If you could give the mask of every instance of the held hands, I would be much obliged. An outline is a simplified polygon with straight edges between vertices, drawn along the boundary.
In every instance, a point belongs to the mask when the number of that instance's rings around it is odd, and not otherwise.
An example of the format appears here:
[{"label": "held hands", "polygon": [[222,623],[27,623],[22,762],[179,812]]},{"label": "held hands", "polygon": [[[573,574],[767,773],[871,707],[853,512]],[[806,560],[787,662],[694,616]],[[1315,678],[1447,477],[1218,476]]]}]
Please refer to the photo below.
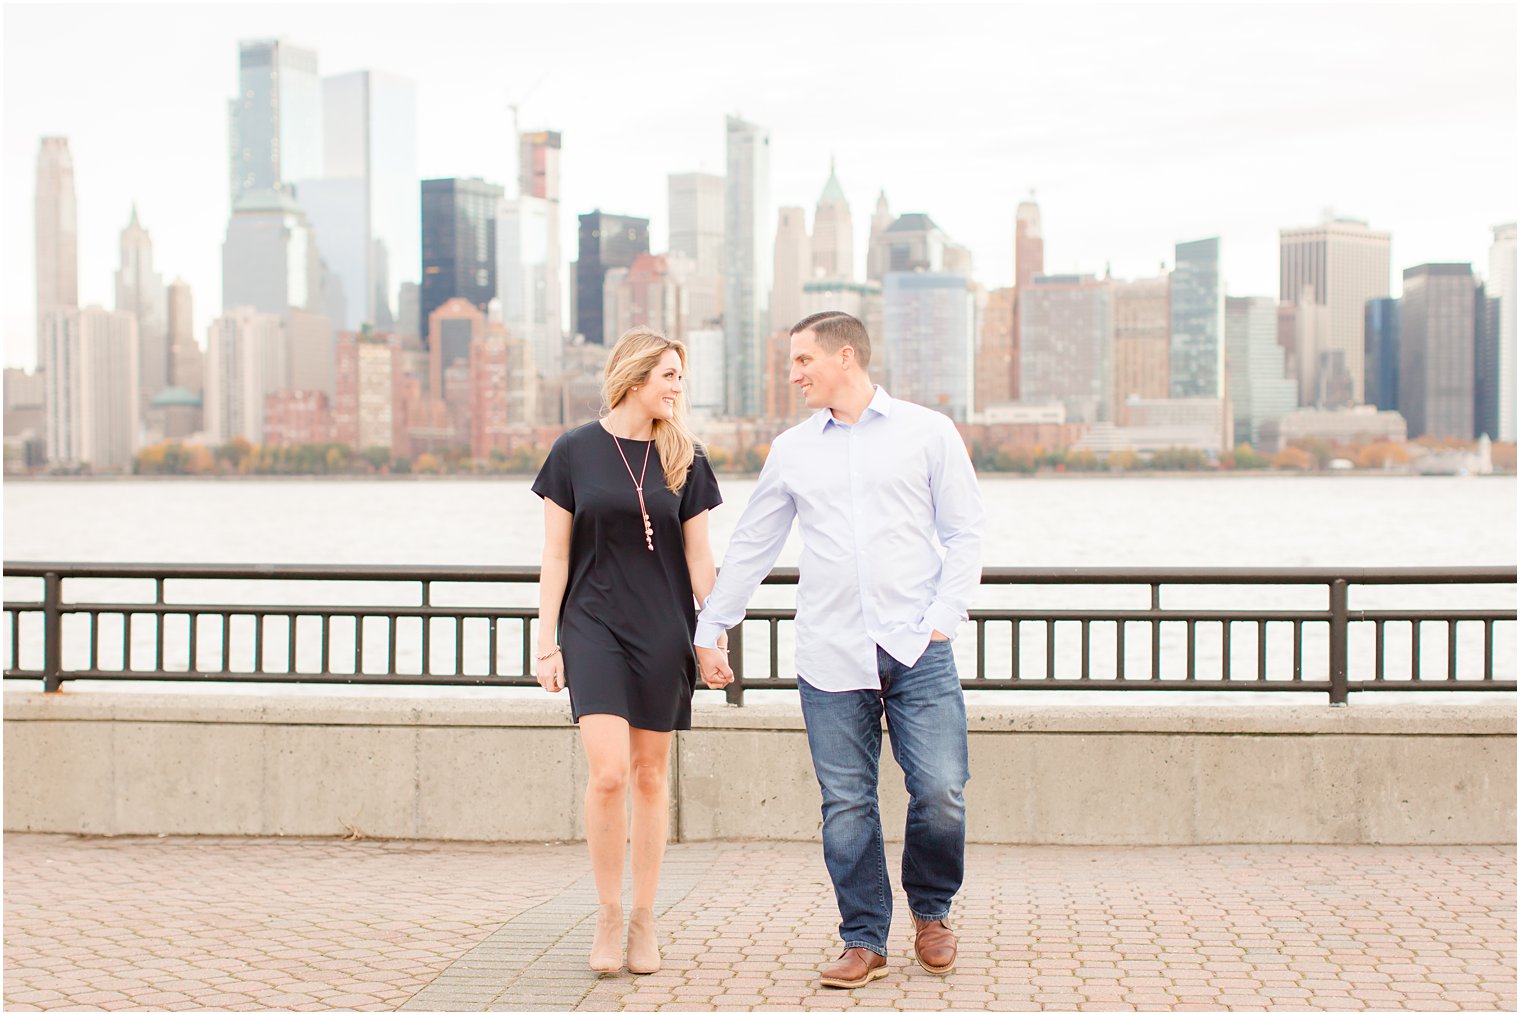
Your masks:
[{"label": "held hands", "polygon": [[556,645],[546,654],[539,654],[536,676],[541,687],[551,693],[557,693],[565,687],[565,682],[563,666],[563,656]]},{"label": "held hands", "polygon": [[727,632],[719,635],[717,648],[695,646],[699,667],[699,673],[706,686],[711,689],[721,689],[727,687],[735,678],[728,661],[727,646]]}]

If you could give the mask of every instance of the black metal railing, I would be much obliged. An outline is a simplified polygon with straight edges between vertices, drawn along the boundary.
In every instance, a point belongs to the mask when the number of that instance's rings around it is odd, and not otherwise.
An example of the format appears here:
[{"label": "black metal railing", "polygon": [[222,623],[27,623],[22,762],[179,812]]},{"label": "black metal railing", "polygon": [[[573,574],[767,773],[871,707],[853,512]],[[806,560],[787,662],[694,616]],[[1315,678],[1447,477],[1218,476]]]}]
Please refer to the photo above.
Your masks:
[{"label": "black metal railing", "polygon": [[[1350,691],[1407,690],[1514,691],[1513,649],[1496,651],[1496,624],[1512,646],[1516,613],[1512,592],[1504,604],[1453,605],[1448,590],[1466,586],[1469,603],[1479,586],[1516,585],[1516,567],[1431,568],[989,568],[983,572],[981,598],[1035,595],[1049,601],[1105,586],[1094,602],[1074,606],[1008,605],[973,608],[971,647],[958,642],[966,689],[1295,691],[1327,693],[1333,703],[1344,703]],[[49,692],[77,679],[310,683],[532,686],[537,567],[276,566],[6,563],[6,579],[41,580],[40,598],[5,601],[6,679],[38,679]],[[726,691],[729,702],[742,703],[745,689],[796,688],[795,677],[782,676],[793,608],[756,606],[730,634],[730,654],[738,680]],[[1234,608],[1163,605],[1163,597],[1207,585],[1212,598],[1282,599],[1324,590],[1323,606],[1269,602]],[[1352,608],[1351,591],[1368,598],[1385,586],[1440,599],[1436,605]],[[239,602],[268,582],[278,586],[274,601]],[[766,585],[796,585],[796,569],[777,568]],[[152,599],[128,600],[122,584],[151,587]],[[111,596],[87,595],[87,586],[104,582]],[[487,585],[503,586],[519,595],[490,595]],[[451,590],[461,603],[438,600],[438,589]],[[1139,603],[1109,602],[1141,590]],[[354,605],[355,598],[410,600]]]}]

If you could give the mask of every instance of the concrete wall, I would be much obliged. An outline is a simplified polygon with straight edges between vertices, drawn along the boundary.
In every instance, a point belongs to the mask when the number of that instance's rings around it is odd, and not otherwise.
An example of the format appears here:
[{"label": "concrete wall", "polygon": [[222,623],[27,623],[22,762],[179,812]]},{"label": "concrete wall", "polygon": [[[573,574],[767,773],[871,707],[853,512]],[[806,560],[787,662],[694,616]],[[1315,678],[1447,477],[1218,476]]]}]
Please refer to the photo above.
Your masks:
[{"label": "concrete wall", "polygon": [[[7,693],[4,708],[4,829],[109,834],[335,835],[353,828],[375,837],[538,841],[580,839],[585,762],[564,705],[470,699]],[[983,842],[1092,844],[1313,843],[1514,843],[1516,822],[1515,705],[1507,698],[1477,705],[1289,705],[1084,707],[999,706],[970,709],[972,783],[968,786],[968,838]],[[817,839],[820,803],[799,713],[782,705],[732,707],[699,699],[693,730],[678,735],[673,767],[673,834],[680,839],[744,838]],[[901,772],[885,750],[882,766],[883,816],[890,837],[900,837],[906,809]]]}]

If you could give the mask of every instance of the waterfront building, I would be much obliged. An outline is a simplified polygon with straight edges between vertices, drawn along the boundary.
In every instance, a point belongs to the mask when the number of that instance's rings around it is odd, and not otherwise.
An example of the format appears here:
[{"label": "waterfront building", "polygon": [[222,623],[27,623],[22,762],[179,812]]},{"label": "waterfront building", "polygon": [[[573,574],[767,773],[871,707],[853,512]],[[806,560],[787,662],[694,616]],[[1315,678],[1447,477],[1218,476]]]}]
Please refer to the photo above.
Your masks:
[{"label": "waterfront building", "polygon": [[769,130],[735,116],[726,117],[726,155],[724,246],[725,291],[722,316],[725,335],[725,362],[727,366],[726,413],[731,416],[752,417],[761,414],[764,391],[764,361],[765,339],[770,318],[768,302],[772,285],[772,275]]},{"label": "waterfront building", "polygon": [[1226,297],[1224,322],[1229,404],[1233,431],[1229,444],[1248,443],[1258,448],[1263,438],[1265,425],[1298,408],[1298,383],[1287,372],[1284,353],[1277,341],[1277,300],[1271,297]]},{"label": "waterfront building", "polygon": [[[1319,336],[1315,357],[1300,357],[1299,370],[1314,373],[1326,370],[1343,372],[1344,379],[1311,377],[1301,386],[1311,391],[1336,393],[1349,384],[1347,403],[1360,403],[1365,399],[1364,318],[1367,300],[1390,296],[1390,234],[1373,230],[1363,221],[1329,217],[1316,226],[1280,230],[1280,301],[1297,304],[1308,293],[1308,302],[1328,310],[1327,331]],[[1337,401],[1304,404],[1342,404]]]},{"label": "waterfront building", "polygon": [[5,448],[5,466],[7,473],[17,467],[27,470],[46,464],[45,416],[46,376],[39,363],[38,368],[31,371],[9,367],[4,369],[4,405],[3,428]]},{"label": "waterfront building", "polygon": [[78,222],[72,158],[67,137],[50,136],[41,138],[36,167],[34,212],[34,260],[36,276],[36,310],[37,365],[43,364],[43,316],[53,309],[78,307]]},{"label": "waterfront building", "polygon": [[790,349],[791,341],[789,329],[777,329],[766,337],[766,355],[764,367],[764,398],[760,418],[782,424],[789,423],[805,416],[809,412],[799,387],[790,383],[791,363]]},{"label": "waterfront building", "polygon": [[477,178],[424,179],[421,184],[422,273],[417,326],[424,339],[428,334],[428,323],[437,309],[451,299],[463,298],[483,313],[492,299],[498,298],[497,215],[504,188]]},{"label": "waterfront building", "polygon": [[327,392],[293,388],[288,388],[268,393],[265,398],[263,444],[277,446],[329,443],[333,440],[334,424],[331,398]]},{"label": "waterfront building", "polygon": [[398,333],[402,338],[415,340],[420,344],[421,339],[420,312],[420,302],[421,290],[418,284],[410,282],[403,282],[400,287],[398,297]]},{"label": "waterfront building", "polygon": [[224,444],[238,437],[258,444],[264,437],[264,412],[267,394],[289,387],[289,351],[283,315],[260,312],[249,305],[230,308],[212,322],[208,330],[204,403],[205,431],[212,444]]},{"label": "waterfront building", "polygon": [[777,228],[773,248],[772,286],[769,304],[771,332],[788,330],[802,318],[802,286],[812,275],[812,246],[807,227],[804,209],[799,207],[783,207],[778,210]]},{"label": "waterfront building", "polygon": [[1501,341],[1501,301],[1487,294],[1486,286],[1479,284],[1477,290],[1477,305],[1475,309],[1474,416],[1473,431],[1475,436],[1492,438],[1499,430],[1499,406],[1502,381],[1499,374]]},{"label": "waterfront building", "polygon": [[1286,414],[1279,420],[1267,425],[1260,452],[1272,453],[1299,442],[1315,440],[1332,445],[1360,445],[1379,442],[1403,443],[1410,435],[1405,418],[1399,412],[1379,409],[1371,404],[1333,409],[1305,407]]},{"label": "waterfront building", "polygon": [[230,200],[234,208],[241,197],[253,193],[287,188],[293,181],[323,176],[323,98],[316,50],[300,46],[280,37],[239,41],[238,95],[229,102]]},{"label": "waterfront building", "polygon": [[1520,363],[1517,359],[1516,336],[1517,263],[1516,258],[1516,222],[1493,227],[1493,240],[1489,253],[1486,287],[1489,297],[1498,301],[1496,335],[1497,343],[1494,373],[1498,379],[1495,440],[1511,442],[1517,440],[1516,405],[1517,379],[1520,375]]},{"label": "waterfront building", "polygon": [[166,322],[166,299],[162,276],[153,269],[153,248],[150,233],[140,224],[134,203],[129,222],[121,232],[119,266],[115,276],[116,309],[131,314],[137,321],[139,357],[139,413],[145,413],[153,398],[171,382],[172,372]]},{"label": "waterfront building", "polygon": [[515,200],[503,200],[498,215],[498,294],[502,301],[503,322],[511,334],[524,338],[530,345],[535,368],[540,376],[554,376],[560,371],[565,337],[561,305],[563,257],[560,222],[560,164],[562,137],[559,131],[540,129],[519,135],[519,193]]},{"label": "waterfront building", "polygon": [[1028,288],[1035,277],[1044,274],[1044,245],[1040,210],[1032,195],[1029,200],[1020,202],[1016,211],[1015,226],[1015,274],[1011,365],[1012,375],[1009,382],[1012,398],[1019,399],[1021,390],[1020,369],[1022,341],[1019,320],[1019,295]]},{"label": "waterfront building", "polygon": [[1364,326],[1364,343],[1365,403],[1382,410],[1396,411],[1398,407],[1400,341],[1400,300],[1390,297],[1380,297],[1368,300],[1365,311]]},{"label": "waterfront building", "polygon": [[303,210],[288,193],[273,190],[247,193],[240,197],[229,221],[222,251],[222,310],[248,306],[259,313],[282,315],[291,307],[321,313],[325,308],[322,267],[316,241]]},{"label": "waterfront building", "polygon": [[1112,408],[1112,350],[1113,340],[1112,291],[1109,283],[1089,275],[1036,275],[1018,297],[1020,345],[1020,401],[1031,404],[1062,403],[1068,423],[1108,422]]},{"label": "waterfront building", "polygon": [[610,348],[625,331],[636,326],[649,327],[674,340],[684,341],[686,333],[685,282],[692,270],[692,262],[686,258],[644,253],[639,255],[630,267],[613,269],[607,273],[604,296],[604,344]]},{"label": "waterfront building", "polygon": [[724,362],[724,336],[721,328],[708,327],[688,329],[685,340],[688,350],[688,362],[684,391],[688,407],[693,413],[708,417],[720,414],[723,408],[725,371]]},{"label": "waterfront building", "polygon": [[867,280],[880,283],[888,267],[886,232],[895,220],[891,213],[885,193],[880,191],[876,202],[871,221],[867,249]]},{"label": "waterfront building", "polygon": [[[448,301],[435,310],[430,317],[427,343],[428,361],[428,395],[435,400],[446,402],[450,399],[449,382],[450,370],[458,365],[468,369],[473,344],[485,337],[487,318],[468,299],[456,298]],[[468,401],[468,392],[455,391],[455,401]]]},{"label": "waterfront building", "polygon": [[723,262],[725,241],[724,226],[726,180],[722,176],[704,173],[682,173],[668,176],[669,254],[687,259],[693,264],[688,285],[687,329],[704,329],[720,325],[725,287]]},{"label": "waterfront building", "polygon": [[194,337],[192,293],[188,282],[177,277],[166,289],[166,320],[167,340],[170,356],[170,384],[200,396],[204,388],[204,357],[200,346]]},{"label": "waterfront building", "polygon": [[335,327],[348,330],[365,323],[387,331],[396,325],[395,293],[401,282],[416,281],[420,257],[420,212],[416,162],[416,104],[414,84],[402,77],[369,69],[322,78],[323,118],[323,168],[316,178],[296,180],[295,193],[314,230],[322,257],[341,280],[344,296],[341,315],[334,318]]},{"label": "waterfront building", "polygon": [[519,437],[537,420],[538,373],[532,362],[532,346],[526,339],[513,335],[499,322],[488,322],[484,335],[472,343],[469,368],[470,410],[470,456],[480,460],[488,459],[494,451],[506,455],[513,451]]},{"label": "waterfront building", "polygon": [[1220,242],[1218,237],[1176,244],[1170,296],[1171,332],[1169,355],[1170,396],[1174,398],[1223,398],[1225,393],[1224,316],[1224,288],[1220,262]]},{"label": "waterfront building", "polygon": [[1113,333],[1113,421],[1121,426],[1129,423],[1127,403],[1131,397],[1149,400],[1167,398],[1170,390],[1170,337],[1171,331],[1170,278],[1164,275],[1150,279],[1111,282]]},{"label": "waterfront building", "polygon": [[883,351],[879,348],[882,336],[883,308],[882,288],[879,282],[852,282],[836,279],[818,278],[803,284],[802,318],[824,311],[841,311],[859,319],[866,328],[868,335],[876,347],[871,366],[873,373],[882,369],[886,361]]},{"label": "waterfront building", "polygon": [[394,451],[397,445],[397,429],[404,429],[404,417],[398,417],[396,391],[402,370],[400,337],[368,332],[344,331],[337,335],[336,376],[337,395],[334,406],[334,440],[359,452],[372,447]]},{"label": "waterfront building", "polygon": [[1017,392],[1011,385],[1016,372],[1014,364],[1015,290],[1011,288],[1000,288],[987,293],[981,312],[974,371],[976,386],[975,404],[979,415],[985,412],[989,406],[1017,401]]},{"label": "waterfront building", "polygon": [[974,378],[975,314],[968,279],[963,274],[934,270],[902,271],[888,271],[883,280],[883,343],[887,368],[880,373],[893,395],[943,412],[958,422],[966,422],[974,410]]},{"label": "waterfront building", "polygon": [[285,331],[288,349],[287,355],[288,369],[286,384],[292,389],[323,392],[330,402],[336,397],[335,360],[336,350],[335,331],[328,317],[293,308],[285,314]]},{"label": "waterfront building", "polygon": [[576,267],[575,307],[576,315],[573,329],[587,344],[607,344],[604,308],[606,276],[611,269],[631,267],[639,255],[649,253],[648,219],[607,213],[598,210],[579,216],[579,249]]},{"label": "waterfront building", "polygon": [[203,434],[203,403],[201,394],[182,387],[172,386],[164,389],[150,403],[145,419],[143,445],[147,446],[167,440],[180,441]]},{"label": "waterfront building", "polygon": [[82,308],[53,307],[42,314],[44,397],[44,431],[47,461],[54,466],[110,471],[128,468],[140,442],[139,354],[136,318],[130,313],[91,306]]},{"label": "waterfront building", "polygon": [[1410,437],[1427,436],[1464,439],[1474,437],[1474,372],[1478,299],[1482,291],[1468,263],[1430,263],[1404,269],[1401,307],[1400,390],[1398,404],[1407,423]]},{"label": "waterfront building", "polygon": [[816,205],[813,224],[811,277],[849,281],[854,279],[853,222],[849,205],[836,174],[834,161],[831,157],[829,175]]},{"label": "waterfront building", "polygon": [[1075,449],[1104,454],[1126,451],[1147,455],[1170,449],[1192,449],[1214,458],[1228,446],[1229,419],[1225,411],[1223,398],[1174,398],[1146,399],[1133,397],[1126,400],[1125,415],[1129,422],[1121,427],[1105,421],[1092,424],[1074,445]]}]

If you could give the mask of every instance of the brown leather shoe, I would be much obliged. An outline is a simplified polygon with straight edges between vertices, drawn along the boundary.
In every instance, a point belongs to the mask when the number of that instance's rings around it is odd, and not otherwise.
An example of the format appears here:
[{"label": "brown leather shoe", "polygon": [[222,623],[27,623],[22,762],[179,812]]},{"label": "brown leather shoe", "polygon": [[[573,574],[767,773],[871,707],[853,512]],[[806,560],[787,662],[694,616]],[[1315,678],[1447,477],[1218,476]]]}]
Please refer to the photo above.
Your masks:
[{"label": "brown leather shoe", "polygon": [[914,916],[915,934],[914,955],[921,966],[929,973],[943,975],[953,970],[957,953],[957,939],[944,920],[923,921]]},{"label": "brown leather shoe", "polygon": [[888,971],[886,958],[868,949],[860,947],[852,947],[845,950],[838,961],[822,970],[820,981],[823,986],[839,988],[852,988],[862,986],[877,978],[887,975]]}]

